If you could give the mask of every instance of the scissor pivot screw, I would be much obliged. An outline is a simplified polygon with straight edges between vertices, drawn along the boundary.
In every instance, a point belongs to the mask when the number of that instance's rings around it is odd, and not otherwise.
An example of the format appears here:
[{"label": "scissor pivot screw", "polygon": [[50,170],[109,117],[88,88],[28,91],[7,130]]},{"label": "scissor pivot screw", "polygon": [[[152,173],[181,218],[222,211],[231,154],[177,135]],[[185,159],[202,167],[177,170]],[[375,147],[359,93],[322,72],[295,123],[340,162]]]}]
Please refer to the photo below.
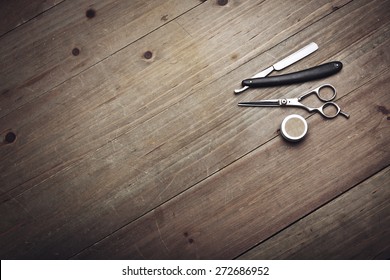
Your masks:
[{"label": "scissor pivot screw", "polygon": [[287,99],[281,99],[281,105],[286,105],[287,103]]}]

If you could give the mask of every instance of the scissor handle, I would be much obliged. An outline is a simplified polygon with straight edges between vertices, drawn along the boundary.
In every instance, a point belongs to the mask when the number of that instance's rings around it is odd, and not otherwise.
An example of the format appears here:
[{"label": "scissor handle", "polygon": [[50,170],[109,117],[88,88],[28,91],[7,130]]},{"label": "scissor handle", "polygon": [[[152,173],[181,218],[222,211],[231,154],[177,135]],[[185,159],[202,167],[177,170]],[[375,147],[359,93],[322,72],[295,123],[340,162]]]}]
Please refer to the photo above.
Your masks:
[{"label": "scissor handle", "polygon": [[[320,86],[316,89],[315,90],[316,94],[319,99],[324,102],[328,102],[334,100],[336,96],[336,91],[335,87],[330,84],[325,84]],[[331,90],[331,94],[329,97],[329,88]]]},{"label": "scissor handle", "polygon": [[[348,114],[345,112],[341,111],[341,109],[336,103],[332,102],[326,102],[320,107],[315,109],[320,113],[326,118],[330,119],[334,118],[339,115],[337,114],[342,114],[344,117],[349,118],[349,114]],[[336,110],[335,111],[334,113],[330,113],[328,108],[326,111],[325,109],[330,107],[332,107]]]},{"label": "scissor handle", "polygon": [[[328,102],[334,100],[336,96],[336,91],[335,87],[330,84],[324,84],[304,94],[298,98],[299,101],[303,99],[312,94],[315,94],[320,100],[324,102]],[[331,95],[329,97],[329,88],[330,90]]]}]

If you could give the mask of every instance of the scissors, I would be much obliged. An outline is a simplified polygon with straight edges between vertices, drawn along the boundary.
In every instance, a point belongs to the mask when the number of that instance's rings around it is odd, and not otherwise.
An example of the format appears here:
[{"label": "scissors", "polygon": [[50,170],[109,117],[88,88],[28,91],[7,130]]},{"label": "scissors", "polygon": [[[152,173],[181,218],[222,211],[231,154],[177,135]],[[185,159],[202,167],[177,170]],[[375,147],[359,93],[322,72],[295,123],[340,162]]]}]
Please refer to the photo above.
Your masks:
[{"label": "scissors", "polygon": [[[334,118],[340,114],[349,119],[349,114],[342,111],[338,105],[334,102],[332,102],[336,96],[336,89],[332,85],[328,84],[324,84],[320,86],[303,94],[297,98],[285,99],[278,99],[262,100],[250,102],[242,102],[238,103],[239,106],[252,107],[261,107],[290,106],[303,108],[310,112],[318,112],[324,117],[330,119]],[[325,103],[322,106],[315,108],[310,107],[303,104],[300,101],[312,94],[316,95],[318,99]],[[322,95],[329,90],[330,89],[332,93],[329,98]],[[324,110],[332,106],[336,110]]]}]

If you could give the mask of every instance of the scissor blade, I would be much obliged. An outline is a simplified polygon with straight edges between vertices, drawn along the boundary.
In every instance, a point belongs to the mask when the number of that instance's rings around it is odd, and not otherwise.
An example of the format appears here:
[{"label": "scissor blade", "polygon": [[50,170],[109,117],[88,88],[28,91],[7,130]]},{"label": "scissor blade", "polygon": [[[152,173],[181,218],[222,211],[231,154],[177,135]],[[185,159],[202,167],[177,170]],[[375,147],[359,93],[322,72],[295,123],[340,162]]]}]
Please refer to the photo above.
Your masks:
[{"label": "scissor blade", "polygon": [[273,99],[275,100],[263,100],[248,102],[242,102],[238,103],[238,106],[251,107],[271,107],[280,106],[280,103],[278,99]]}]

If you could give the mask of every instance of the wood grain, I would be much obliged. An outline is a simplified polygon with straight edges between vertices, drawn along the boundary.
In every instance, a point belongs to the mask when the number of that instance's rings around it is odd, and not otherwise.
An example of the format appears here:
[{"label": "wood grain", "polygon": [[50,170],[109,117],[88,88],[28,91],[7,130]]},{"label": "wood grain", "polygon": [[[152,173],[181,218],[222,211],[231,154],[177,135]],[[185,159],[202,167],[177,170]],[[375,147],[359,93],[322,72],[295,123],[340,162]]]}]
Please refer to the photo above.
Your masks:
[{"label": "wood grain", "polygon": [[[202,59],[198,62],[194,61],[194,53],[188,53],[188,47],[194,45],[194,40],[186,35],[180,27],[173,23],[147,37],[148,43],[140,41],[131,46],[132,49],[121,52],[73,79],[43,97],[23,108],[23,113],[1,119],[2,127],[12,128],[25,137],[19,141],[18,145],[28,144],[28,157],[20,152],[17,158],[10,158],[11,162],[4,165],[9,168],[15,161],[28,166],[11,170],[13,182],[7,178],[7,171],[2,172],[8,183],[2,191],[17,190],[22,191],[51,176],[61,169],[73,164],[90,151],[98,149],[103,145],[112,146],[112,141],[120,135],[136,130],[142,132],[148,129],[151,133],[156,126],[140,127],[147,120],[152,119],[163,111],[172,121],[176,116],[176,112],[164,111],[175,103],[174,109],[179,112],[184,111],[178,102],[195,92],[196,87],[204,86],[214,77],[212,68],[219,69],[226,61],[219,61],[218,65],[211,67]],[[144,44],[151,45],[158,45],[157,41],[163,46],[169,43],[174,49],[163,50],[160,60],[156,58],[152,65],[147,61],[140,59],[142,52],[137,52],[136,49],[142,49]],[[214,89],[207,88],[214,92],[197,96],[189,102],[204,102],[215,95]],[[230,106],[227,102],[235,102],[234,97],[230,95],[227,101],[225,93],[219,91],[219,100]],[[146,142],[144,136],[140,140],[141,147],[137,148],[139,157],[151,150],[141,151]],[[61,155],[48,162],[42,161],[50,154]],[[169,77],[161,69],[173,66],[173,70]],[[220,49],[210,49],[210,59],[216,59],[215,52]],[[188,71],[183,71],[191,58],[194,64]],[[197,123],[203,127],[201,134],[208,130],[203,121]],[[155,81],[143,82],[145,76],[152,77]],[[204,112],[200,112],[203,119],[210,119]],[[100,131],[93,132],[95,127],[103,127]],[[47,136],[39,131],[51,131]],[[29,114],[29,119],[22,118],[24,114]],[[135,138],[129,141],[137,146]],[[158,147],[162,143],[155,142],[154,147]],[[212,113],[213,106],[206,109]],[[130,68],[126,66],[135,63],[134,67]],[[24,182],[28,186],[19,188]],[[58,116],[48,122],[53,115]],[[173,34],[168,37],[161,34]],[[168,133],[167,138],[175,134]],[[36,155],[30,152],[36,150]],[[37,111],[36,108],[45,108]],[[232,89],[234,84],[230,82]],[[129,52],[134,54],[129,56]]]},{"label": "wood grain", "polygon": [[[132,1],[91,1],[77,0],[75,1],[67,1],[53,8],[40,18],[35,18],[28,24],[0,38],[0,55],[2,59],[2,66],[0,70],[0,117],[4,116],[9,113],[68,80],[83,71],[112,55],[183,13],[201,3],[195,0],[185,1],[163,0],[145,2],[140,0]],[[88,18],[85,13],[91,9],[96,12],[94,17]],[[77,57],[72,52],[76,47],[79,51]],[[126,66],[131,68],[131,63]]]},{"label": "wood grain", "polygon": [[390,210],[389,206],[390,194],[390,168],[388,167],[366,180],[351,190],[319,209],[242,255],[238,259],[388,259],[390,255]]},{"label": "wood grain", "polygon": [[[380,6],[381,1],[314,1],[302,0],[296,5],[281,5],[282,1],[231,1],[225,6],[219,6],[215,1],[182,3],[176,10],[177,19],[168,15],[168,21],[157,15],[175,5],[176,1],[162,2],[127,1],[125,5],[133,5],[134,17],[127,18],[124,11],[110,2],[99,2],[93,6],[97,14],[94,19],[85,19],[86,4],[78,16],[65,22],[54,20],[53,34],[65,29],[70,31],[61,40],[74,40],[73,34],[82,26],[81,34],[91,36],[107,46],[115,40],[115,48],[100,48],[83,63],[84,46],[79,55],[65,61],[54,53],[52,58],[61,60],[58,69],[50,70],[55,63],[47,61],[37,73],[53,73],[31,84],[32,93],[26,97],[21,89],[3,94],[5,104],[1,100],[0,136],[3,140],[7,132],[14,131],[18,137],[13,144],[0,144],[0,177],[1,205],[0,242],[2,258],[102,258],[230,258],[237,256],[384,167],[388,161],[387,131],[369,130],[377,122],[386,129],[382,107],[387,109],[388,97],[383,93],[388,77],[389,54],[388,5]],[[243,109],[236,106],[237,101],[284,96],[295,96],[316,85],[319,81],[297,86],[251,91],[236,97],[232,92],[243,79],[312,41],[320,44],[320,50],[285,71],[292,71],[338,59],[344,63],[343,72],[326,80],[337,87],[341,108],[354,116],[351,120],[324,121],[317,116],[310,116],[309,121],[316,129],[302,145],[288,146],[277,137],[277,129],[283,117],[297,109],[275,110]],[[307,181],[291,180],[289,166],[296,158],[310,175],[315,168],[335,172],[347,167],[346,159],[361,160],[360,165],[352,167],[347,176],[321,192],[314,192]],[[61,12],[68,15],[81,7],[67,2],[68,7],[46,13],[41,22],[47,22]],[[330,141],[330,155],[344,155],[333,165],[325,152],[318,148],[323,139]],[[44,25],[31,22],[14,32],[40,30]],[[16,87],[27,85],[23,79],[31,79],[31,73],[14,79]],[[265,220],[258,224],[241,225],[252,218],[259,219],[264,212]],[[311,197],[286,215],[286,208],[307,197]],[[22,68],[19,62],[9,66],[10,77]],[[318,177],[309,176],[318,189],[324,182],[324,177]],[[364,90],[379,92],[371,101],[364,96]],[[98,28],[107,28],[113,31],[100,38]],[[10,32],[6,37],[15,45],[19,37]],[[282,216],[276,219],[268,213],[269,206]],[[59,72],[77,63],[83,64],[70,71]],[[258,228],[270,220],[274,223],[268,228]],[[144,20],[149,22],[139,30],[133,31]],[[260,195],[260,209],[252,193]],[[30,39],[20,42],[21,47],[30,44]],[[258,178],[266,178],[258,190]],[[270,168],[280,166],[280,171],[273,173]],[[267,19],[268,26],[257,28]],[[72,47],[61,44],[62,51]],[[216,239],[215,247],[206,248]],[[367,132],[370,137],[358,140]],[[38,41],[51,37],[47,34]],[[313,158],[312,150],[319,153]],[[376,117],[363,119],[370,114]],[[300,111],[307,118],[308,113]]]},{"label": "wood grain", "polygon": [[[388,116],[378,110],[378,104],[389,104],[390,100],[387,91],[389,84],[389,71],[387,71],[370,84],[355,90],[338,102],[342,105],[348,105],[352,117],[348,120],[341,117],[328,122],[317,116],[310,117],[308,121],[310,129],[309,136],[305,141],[297,145],[291,145],[284,143],[281,137],[276,137],[191,189],[159,207],[83,252],[78,258],[109,258],[140,259],[231,259],[287,226],[290,221],[298,219],[342,193],[371,175],[373,170],[380,170],[390,164],[390,147],[387,140],[390,135]],[[365,94],[371,88],[375,88],[376,95]],[[359,165],[351,165],[351,162],[359,162]]]},{"label": "wood grain", "polygon": [[1,0],[0,3],[0,37],[6,33],[11,31],[32,19],[64,1],[65,0],[47,0],[33,1],[15,0],[11,1]]},{"label": "wood grain", "polygon": [[[16,169],[12,168],[11,173],[3,171],[4,180],[9,182],[2,191],[19,189],[21,184],[26,183],[26,187],[20,187],[20,192],[40,181],[73,164],[90,151],[98,149],[103,145],[112,148],[112,142],[121,135],[133,131],[143,132],[148,129],[149,133],[160,134],[151,123],[154,117],[162,112],[172,120],[177,116],[176,112],[187,112],[179,102],[197,91],[189,86],[203,86],[208,82],[200,80],[212,74],[204,63],[196,64],[190,69],[197,74],[188,76],[188,72],[179,73],[187,64],[178,65],[176,58],[172,58],[177,72],[173,72],[171,82],[165,82],[170,79],[158,70],[171,66],[172,60],[162,59],[153,67],[141,60],[140,68],[133,67],[135,72],[142,72],[129,81],[128,77],[137,74],[128,70],[127,64],[138,60],[142,53],[135,54],[129,58],[127,52],[106,61],[102,66],[98,65],[43,97],[23,108],[22,113],[1,119],[1,127],[12,128],[24,136],[13,148],[20,148],[27,144],[29,148],[24,150],[29,154],[18,153],[18,157],[9,159],[3,168],[9,168],[16,163],[26,165]],[[235,97],[222,92],[217,88],[234,87],[235,83],[231,75],[202,90],[201,95],[185,101],[190,111],[193,103],[214,101],[215,105],[207,106],[207,111],[195,113],[200,117],[198,124],[204,128],[197,133],[201,135],[209,129],[204,125],[210,118],[209,114],[221,114],[213,111],[222,103],[229,107],[236,102]],[[194,43],[173,23],[161,31],[173,35],[165,40],[174,44],[173,38],[177,39],[177,44]],[[165,141],[158,135],[159,142],[155,142],[151,148],[145,145],[145,137],[139,138],[141,146],[136,148],[139,156],[146,154]],[[220,123],[242,111],[234,111],[230,110],[213,122]],[[160,31],[150,36],[152,45],[161,38]],[[143,83],[141,76],[153,76],[156,82]],[[42,157],[47,158],[49,154],[61,155],[48,162],[43,162]],[[135,135],[128,135],[127,143],[131,143],[137,147]],[[372,28],[379,27],[371,24],[379,21],[374,18],[372,22],[367,22]],[[183,123],[182,127],[194,126],[194,124]],[[172,111],[163,111],[175,104]],[[58,115],[55,119],[48,121],[52,115]],[[51,131],[47,135],[40,133],[40,131]],[[141,45],[135,44],[133,49],[139,49]],[[98,131],[94,132],[94,127],[103,127]],[[23,118],[23,114],[28,114],[30,119]],[[187,116],[187,121],[192,121],[191,116]],[[176,133],[167,133],[167,138]],[[181,49],[183,53],[189,53],[186,49]],[[333,55],[324,51],[322,55]],[[355,39],[351,33],[351,42]],[[239,72],[235,72],[238,81]],[[149,119],[148,126],[143,125]],[[142,154],[141,149],[147,149]],[[30,152],[36,150],[36,155]],[[111,73],[108,78],[106,72]],[[157,94],[162,91],[166,94]],[[45,108],[37,111],[36,108]],[[280,92],[285,94],[287,90]],[[199,69],[202,73],[198,74]]]}]

